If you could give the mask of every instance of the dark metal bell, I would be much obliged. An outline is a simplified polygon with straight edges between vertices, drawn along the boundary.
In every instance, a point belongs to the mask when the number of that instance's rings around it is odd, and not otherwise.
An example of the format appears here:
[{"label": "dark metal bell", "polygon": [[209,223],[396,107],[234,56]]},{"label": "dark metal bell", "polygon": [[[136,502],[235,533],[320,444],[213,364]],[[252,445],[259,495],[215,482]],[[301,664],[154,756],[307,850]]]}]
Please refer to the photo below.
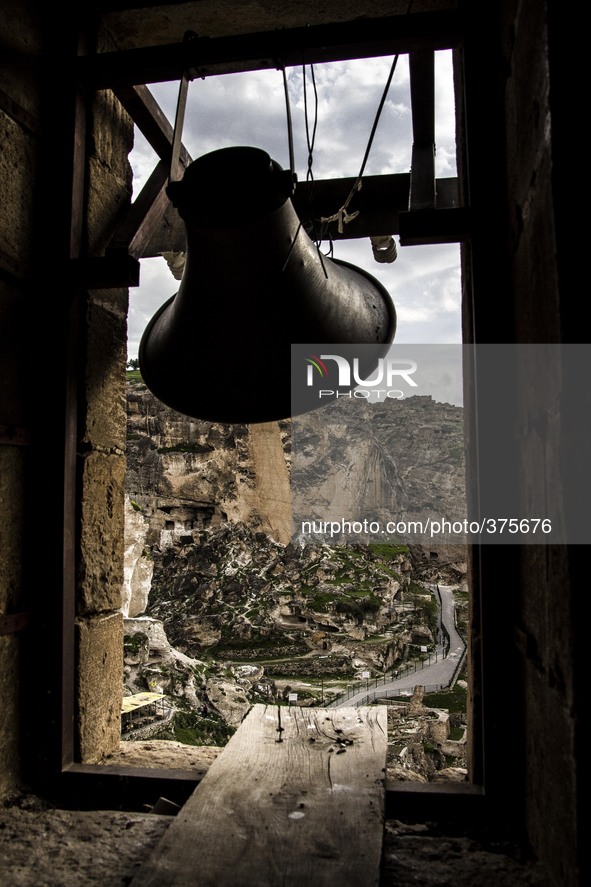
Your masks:
[{"label": "dark metal bell", "polygon": [[295,183],[291,173],[282,169],[265,151],[252,147],[229,147],[207,154],[190,163],[181,182],[171,183],[167,192],[186,226],[186,263],[178,292],[159,309],[143,333],[139,351],[140,368],[147,387],[166,405],[188,416],[217,422],[252,423],[281,419],[291,416],[290,364],[292,343],[391,344],[397,322],[394,306],[386,289],[368,273],[348,263],[319,256],[317,248],[302,228],[291,201]]}]

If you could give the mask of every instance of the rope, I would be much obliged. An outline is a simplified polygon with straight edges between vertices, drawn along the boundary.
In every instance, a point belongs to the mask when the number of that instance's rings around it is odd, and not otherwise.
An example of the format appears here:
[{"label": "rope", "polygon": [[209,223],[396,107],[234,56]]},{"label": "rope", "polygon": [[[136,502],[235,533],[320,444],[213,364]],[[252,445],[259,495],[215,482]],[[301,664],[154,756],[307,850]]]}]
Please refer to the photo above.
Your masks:
[{"label": "rope", "polygon": [[308,196],[310,211],[310,217],[312,220],[312,232],[317,252],[325,278],[329,278],[328,277],[321,249],[321,238],[318,234],[312,209],[313,199],[313,155],[318,119],[318,95],[314,71],[314,66],[310,64],[310,71],[314,94],[314,121],[311,136],[308,115],[308,105],[306,71],[305,59],[302,64],[303,82],[303,92],[306,139],[308,152],[307,163],[306,181],[310,182],[310,187]]},{"label": "rope", "polygon": [[[351,221],[359,215],[359,211],[352,213],[348,213],[348,207],[353,197],[362,187],[362,178],[372,146],[374,138],[381,115],[397,65],[400,54],[398,52],[394,57],[389,73],[374,120],[360,169],[356,179],[344,203],[337,212],[328,217],[321,217],[321,222],[328,223],[335,221],[338,223],[338,229],[339,233],[343,233],[344,225]],[[405,15],[409,15],[414,0],[409,0]]]},{"label": "rope", "polygon": [[293,133],[291,109],[289,95],[287,79],[284,63],[280,61],[279,65],[282,72],[286,107],[286,111],[288,134],[288,143],[290,170],[292,174],[295,174],[294,145],[293,142]]}]

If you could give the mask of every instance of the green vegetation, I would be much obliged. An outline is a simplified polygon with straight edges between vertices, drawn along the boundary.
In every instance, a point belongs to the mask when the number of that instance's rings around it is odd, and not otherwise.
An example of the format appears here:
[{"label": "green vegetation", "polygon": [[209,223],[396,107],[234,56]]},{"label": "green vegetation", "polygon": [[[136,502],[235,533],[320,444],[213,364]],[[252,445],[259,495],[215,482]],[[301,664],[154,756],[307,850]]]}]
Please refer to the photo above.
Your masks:
[{"label": "green vegetation", "polygon": [[439,605],[434,594],[430,593],[425,587],[415,582],[411,582],[405,594],[413,603],[418,616],[426,623],[433,634],[435,635],[437,631],[439,622]]},{"label": "green vegetation", "polygon": [[142,632],[137,632],[133,634],[124,636],[124,655],[130,656],[137,656],[140,651],[145,650],[147,651],[149,644],[148,636]]},{"label": "green vegetation", "polygon": [[239,662],[247,662],[297,657],[308,652],[308,648],[303,640],[293,640],[280,633],[272,632],[267,637],[259,635],[251,638],[238,638],[231,635],[231,626],[224,626],[222,628],[222,637],[219,643],[210,649],[210,654],[223,659]]},{"label": "green vegetation", "polygon": [[193,746],[224,746],[237,729],[228,725],[218,716],[214,714],[204,717],[192,712],[175,712],[171,724],[154,736],[155,739],[165,739],[172,740]]},{"label": "green vegetation", "polygon": [[143,382],[143,378],[139,369],[126,370],[126,380],[132,382]]},{"label": "green vegetation", "polygon": [[409,550],[408,545],[398,542],[396,543],[370,543],[369,548],[374,555],[387,559],[392,559],[401,554],[407,554]]},{"label": "green vegetation", "polygon": [[446,709],[450,712],[466,712],[467,708],[467,690],[456,683],[452,689],[430,694],[424,697],[424,704],[428,707]]},{"label": "green vegetation", "polygon": [[355,618],[361,623],[368,614],[374,614],[378,612],[382,603],[380,599],[374,595],[368,595],[356,601],[349,598],[343,598],[338,600],[335,605],[335,610],[339,613],[347,614]]}]

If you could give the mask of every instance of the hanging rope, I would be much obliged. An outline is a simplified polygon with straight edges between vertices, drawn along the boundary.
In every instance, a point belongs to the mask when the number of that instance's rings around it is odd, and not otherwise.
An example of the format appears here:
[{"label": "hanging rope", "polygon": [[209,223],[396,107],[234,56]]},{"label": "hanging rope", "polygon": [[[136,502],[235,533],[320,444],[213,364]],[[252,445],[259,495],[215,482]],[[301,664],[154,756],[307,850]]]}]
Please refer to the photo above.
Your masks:
[{"label": "hanging rope", "polygon": [[294,155],[293,132],[292,119],[287,78],[284,63],[279,61],[279,66],[282,72],[285,98],[288,135],[288,143],[290,170],[292,174],[292,177],[296,175]]},{"label": "hanging rope", "polygon": [[[353,197],[362,188],[362,179],[382,112],[397,65],[400,54],[398,52],[393,59],[389,73],[381,98],[374,120],[360,169],[355,181],[344,203],[337,212],[330,216],[326,217],[321,217],[321,222],[328,223],[336,221],[339,233],[343,233],[344,229],[344,225],[351,221],[359,215],[359,210],[352,213],[348,213],[348,207]],[[409,0],[405,15],[410,14],[413,2],[413,0]]]},{"label": "hanging rope", "polygon": [[309,214],[312,221],[312,234],[325,278],[328,278],[321,247],[321,237],[317,230],[312,208],[313,200],[313,156],[318,120],[318,95],[313,64],[309,66],[314,96],[314,114],[312,130],[311,134],[308,113],[308,103],[305,59],[302,66],[305,126],[307,149],[308,150],[306,180],[311,185],[308,192]]}]

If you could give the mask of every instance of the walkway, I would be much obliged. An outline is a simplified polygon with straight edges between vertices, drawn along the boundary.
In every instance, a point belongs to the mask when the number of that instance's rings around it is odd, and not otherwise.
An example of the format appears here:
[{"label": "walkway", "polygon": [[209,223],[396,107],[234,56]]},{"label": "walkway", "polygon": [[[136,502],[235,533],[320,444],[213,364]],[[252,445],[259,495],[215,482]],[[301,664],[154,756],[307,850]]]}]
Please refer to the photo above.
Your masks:
[{"label": "walkway", "polygon": [[376,699],[410,694],[419,683],[427,692],[434,692],[449,687],[457,676],[466,652],[466,644],[457,630],[455,619],[455,604],[451,586],[437,585],[428,585],[434,592],[440,603],[441,622],[445,639],[423,663],[414,663],[405,670],[399,668],[397,677],[386,682],[377,678],[371,679],[365,682],[358,682],[344,694],[336,698],[328,707],[333,708],[365,705]]}]

